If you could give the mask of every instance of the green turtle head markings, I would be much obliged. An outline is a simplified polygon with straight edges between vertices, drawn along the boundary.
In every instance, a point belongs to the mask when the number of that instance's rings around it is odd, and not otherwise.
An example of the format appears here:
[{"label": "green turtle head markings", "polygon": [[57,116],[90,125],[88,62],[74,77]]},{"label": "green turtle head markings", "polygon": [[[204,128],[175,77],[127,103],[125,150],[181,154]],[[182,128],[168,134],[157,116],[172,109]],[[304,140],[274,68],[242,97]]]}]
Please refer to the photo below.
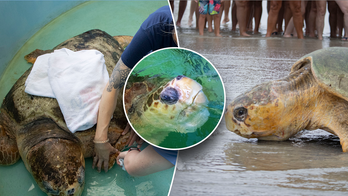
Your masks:
[{"label": "green turtle head markings", "polygon": [[269,82],[259,85],[237,97],[228,106],[225,115],[226,126],[229,130],[247,138],[257,138],[265,140],[285,140],[302,130],[307,130],[322,129],[334,134],[340,138],[342,148],[345,153],[348,149],[348,74],[348,48],[333,47],[315,51],[303,57],[292,66],[290,74],[285,78]]},{"label": "green turtle head markings", "polygon": [[202,125],[208,120],[209,114],[207,107],[208,103],[208,100],[203,91],[202,85],[190,78],[182,75],[178,75],[167,83],[158,87],[154,84],[150,84],[146,82],[132,84],[130,88],[126,89],[125,100],[126,105],[125,108],[128,112],[128,116],[130,121],[134,127],[141,126],[149,126],[160,129],[168,129],[168,131],[188,132],[192,132]]},{"label": "green turtle head markings", "polygon": [[[84,188],[85,180],[85,163],[84,158],[93,156],[94,146],[93,142],[96,126],[84,131],[78,131],[73,134],[68,129],[56,99],[44,97],[33,96],[24,92],[25,86],[25,82],[31,70],[30,68],[19,78],[5,98],[0,109],[0,165],[9,165],[13,164],[21,157],[27,169],[32,175],[39,186],[48,195],[81,195]],[[34,63],[38,56],[52,51],[56,49],[66,48],[74,51],[83,50],[95,49],[103,53],[107,70],[110,76],[114,67],[118,61],[123,51],[122,47],[113,37],[102,31],[98,30],[91,30],[67,40],[57,46],[51,50],[36,50],[24,58],[29,62]],[[108,135],[111,144],[121,151],[126,144],[130,134],[121,135],[127,123],[123,110],[121,101],[119,101],[109,126]],[[109,168],[114,165],[117,154],[110,156]],[[122,94],[121,92],[118,100],[121,100]]]}]

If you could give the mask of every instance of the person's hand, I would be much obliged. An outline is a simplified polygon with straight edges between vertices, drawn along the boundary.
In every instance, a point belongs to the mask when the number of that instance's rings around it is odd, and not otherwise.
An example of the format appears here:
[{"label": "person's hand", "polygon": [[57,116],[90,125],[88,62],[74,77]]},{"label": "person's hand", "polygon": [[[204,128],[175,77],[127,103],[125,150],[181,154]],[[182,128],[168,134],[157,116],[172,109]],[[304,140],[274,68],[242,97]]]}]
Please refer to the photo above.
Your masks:
[{"label": "person's hand", "polygon": [[116,160],[118,165],[122,167],[123,165],[122,166],[119,160],[120,159],[124,159],[126,155],[128,152],[129,151],[123,151],[125,152],[121,152],[117,157]]},{"label": "person's hand", "polygon": [[131,130],[130,139],[128,141],[126,145],[129,146],[133,144],[135,141],[138,145],[137,144],[137,148],[140,148],[143,143],[143,141],[135,132],[131,127],[130,127],[129,122],[126,127],[122,133],[122,135],[124,135],[130,131],[128,130]]},{"label": "person's hand", "polygon": [[118,151],[108,142],[104,143],[95,143],[95,145],[94,150],[95,154],[92,167],[94,169],[96,165],[99,173],[101,170],[102,165],[106,173],[108,171],[109,161],[109,156],[112,154],[114,154]]}]

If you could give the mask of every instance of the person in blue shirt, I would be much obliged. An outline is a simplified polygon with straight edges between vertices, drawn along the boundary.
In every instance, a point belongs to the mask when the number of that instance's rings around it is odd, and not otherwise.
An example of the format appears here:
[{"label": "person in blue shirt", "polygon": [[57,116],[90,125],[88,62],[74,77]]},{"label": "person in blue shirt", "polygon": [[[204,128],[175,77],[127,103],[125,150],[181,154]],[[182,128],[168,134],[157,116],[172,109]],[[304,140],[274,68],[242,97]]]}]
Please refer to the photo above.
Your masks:
[{"label": "person in blue shirt", "polygon": [[[93,160],[93,169],[96,165],[99,172],[102,166],[107,173],[108,167],[109,155],[118,152],[108,141],[108,129],[110,121],[116,106],[118,94],[121,93],[127,77],[132,69],[138,61],[151,52],[166,47],[177,47],[177,40],[171,13],[169,6],[165,6],[160,8],[150,15],[143,23],[121,56],[112,73],[108,83],[104,89],[100,103],[98,115],[97,127],[94,140],[95,144],[95,156]],[[160,149],[150,145],[141,151],[135,150],[130,150],[126,152],[122,152],[117,159],[118,164],[120,158],[124,159],[124,166],[127,172],[133,176],[143,176],[173,167],[176,163],[177,151],[172,151]],[[139,147],[143,141],[131,130],[131,139],[130,144],[136,141]],[[128,131],[126,128],[123,134]]]}]

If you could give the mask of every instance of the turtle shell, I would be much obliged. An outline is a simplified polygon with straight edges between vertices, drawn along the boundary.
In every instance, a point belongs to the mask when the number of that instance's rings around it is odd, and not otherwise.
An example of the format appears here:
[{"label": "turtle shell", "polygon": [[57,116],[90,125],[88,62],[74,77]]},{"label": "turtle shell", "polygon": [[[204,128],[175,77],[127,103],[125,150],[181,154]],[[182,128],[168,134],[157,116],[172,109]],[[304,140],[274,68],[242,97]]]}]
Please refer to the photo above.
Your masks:
[{"label": "turtle shell", "polygon": [[331,47],[323,49],[317,50],[313,52],[306,55],[299,60],[292,66],[291,71],[292,72],[296,71],[308,63],[310,63],[312,73],[319,85],[331,93],[339,97],[348,101],[348,48],[344,47]]},{"label": "turtle shell", "polygon": [[[68,130],[56,99],[45,97],[35,96],[25,93],[25,82],[31,70],[30,67],[17,81],[6,96],[0,108],[0,165],[7,165],[14,164],[18,159],[20,155],[27,169],[32,175],[40,188],[49,195],[64,195],[81,194],[85,183],[84,176],[85,164],[84,157],[91,157],[93,154],[94,143],[93,142],[96,126],[86,130],[77,132],[73,134]],[[105,32],[95,29],[83,33],[65,41],[51,50],[44,51],[40,50],[35,51],[25,57],[28,62],[34,62],[39,55],[51,52],[56,49],[65,48],[75,51],[82,50],[95,49],[103,53],[107,70],[110,76],[114,67],[118,61],[123,51],[122,46],[111,36]],[[127,123],[125,115],[122,109],[122,102],[118,101],[114,114],[108,129],[108,137],[112,145],[120,151],[126,144],[130,134],[122,135],[123,130]],[[117,154],[113,154],[109,160],[109,168],[114,164]],[[119,93],[119,99],[120,101],[123,93]]]},{"label": "turtle shell", "polygon": [[[31,70],[31,67],[19,78],[5,98],[2,104],[0,115],[6,113],[16,122],[11,124],[7,123],[2,123],[0,118],[0,122],[12,135],[16,135],[16,131],[25,125],[38,119],[49,118],[56,122],[64,130],[69,131],[65,123],[64,118],[60,110],[58,103],[55,99],[44,97],[40,97],[27,94],[24,90],[25,88],[25,82]],[[117,41],[110,35],[100,30],[91,30],[67,40],[57,46],[51,50],[44,51],[44,53],[52,51],[56,49],[67,48],[74,51],[93,49],[100,51],[104,56],[106,67],[110,76],[112,71],[123,51],[123,49]],[[114,113],[114,118],[119,122],[123,122],[117,124],[122,124],[121,128],[124,128],[127,122],[122,109],[122,102],[118,102],[116,109]],[[26,56],[26,60],[31,55],[36,56],[41,55],[40,50],[37,50]]]}]

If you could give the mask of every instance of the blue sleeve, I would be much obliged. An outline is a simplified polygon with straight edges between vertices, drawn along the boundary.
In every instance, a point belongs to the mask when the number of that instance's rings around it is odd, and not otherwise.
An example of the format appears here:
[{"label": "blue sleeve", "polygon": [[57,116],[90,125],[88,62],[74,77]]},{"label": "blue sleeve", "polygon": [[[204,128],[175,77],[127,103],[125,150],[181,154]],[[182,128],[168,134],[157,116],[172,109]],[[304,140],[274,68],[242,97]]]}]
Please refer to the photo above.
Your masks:
[{"label": "blue sleeve", "polygon": [[131,42],[127,47],[123,53],[121,57],[124,64],[130,68],[133,68],[139,60],[140,60],[149,53],[156,50],[167,47],[177,47],[177,46],[173,39],[173,31],[174,27],[171,12],[169,6],[165,6],[160,8],[149,16],[143,23],[133,38]]}]

